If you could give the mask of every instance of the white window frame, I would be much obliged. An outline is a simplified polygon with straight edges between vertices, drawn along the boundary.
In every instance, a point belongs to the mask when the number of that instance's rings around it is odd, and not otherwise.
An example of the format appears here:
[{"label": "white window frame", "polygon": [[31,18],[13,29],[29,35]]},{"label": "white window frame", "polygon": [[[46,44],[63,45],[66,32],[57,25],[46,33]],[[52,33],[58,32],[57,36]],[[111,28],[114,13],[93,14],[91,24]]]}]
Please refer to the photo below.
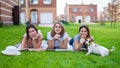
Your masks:
[{"label": "white window frame", "polygon": [[43,4],[49,4],[47,5],[51,4],[51,0],[43,0]]},{"label": "white window frame", "polygon": [[73,12],[77,12],[77,8],[73,8],[72,11]]},{"label": "white window frame", "polygon": [[94,12],[94,8],[90,8],[90,12]]},{"label": "white window frame", "polygon": [[95,16],[92,16],[92,21],[95,21]]},{"label": "white window frame", "polygon": [[82,9],[80,7],[79,12],[82,12]]},{"label": "white window frame", "polygon": [[[38,3],[39,0],[30,0],[30,4],[39,4]],[[31,2],[33,1],[33,3]]]},{"label": "white window frame", "polygon": [[89,9],[87,8],[86,7],[85,12],[89,12]]},{"label": "white window frame", "polygon": [[[36,11],[32,11],[31,14],[31,22],[37,22],[37,12]],[[34,12],[36,15],[36,17],[34,17],[33,16]],[[35,20],[33,19],[35,18]]]},{"label": "white window frame", "polygon": [[71,18],[73,22],[74,20],[74,16],[72,14]]}]

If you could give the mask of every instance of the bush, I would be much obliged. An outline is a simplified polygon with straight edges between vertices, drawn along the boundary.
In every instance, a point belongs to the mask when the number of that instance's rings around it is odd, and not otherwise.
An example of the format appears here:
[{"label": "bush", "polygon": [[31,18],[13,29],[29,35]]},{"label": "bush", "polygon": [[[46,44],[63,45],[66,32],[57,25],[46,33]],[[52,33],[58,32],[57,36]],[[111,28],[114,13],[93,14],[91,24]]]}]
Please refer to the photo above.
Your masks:
[{"label": "bush", "polygon": [[64,24],[69,25],[69,22],[65,21],[61,20],[63,21],[59,21],[62,22]]},{"label": "bush", "polygon": [[3,23],[4,22],[0,21],[0,27],[3,27]]},{"label": "bush", "polygon": [[31,23],[28,21],[27,20],[26,25],[29,25]]}]

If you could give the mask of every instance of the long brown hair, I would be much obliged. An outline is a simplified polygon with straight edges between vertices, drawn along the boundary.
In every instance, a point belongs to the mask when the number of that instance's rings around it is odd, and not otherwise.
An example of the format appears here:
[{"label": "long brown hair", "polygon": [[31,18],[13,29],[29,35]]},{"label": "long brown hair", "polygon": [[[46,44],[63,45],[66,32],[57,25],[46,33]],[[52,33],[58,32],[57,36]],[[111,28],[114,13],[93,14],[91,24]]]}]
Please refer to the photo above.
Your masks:
[{"label": "long brown hair", "polygon": [[88,33],[87,38],[91,38],[90,37],[89,27],[86,25],[81,25],[79,28],[79,33],[81,29],[84,28],[86,29]]},{"label": "long brown hair", "polygon": [[30,35],[29,37],[29,30],[30,28],[34,28],[37,33],[38,33],[37,29],[34,25],[30,24],[28,26],[27,24],[26,31],[27,35],[27,39],[29,39]]},{"label": "long brown hair", "polygon": [[55,23],[52,28],[51,32],[51,36],[54,37],[55,33],[56,34],[54,29],[56,24],[59,24],[61,27],[61,33],[60,34],[62,38],[63,34],[64,36],[65,30],[63,26],[60,22],[55,22]]}]

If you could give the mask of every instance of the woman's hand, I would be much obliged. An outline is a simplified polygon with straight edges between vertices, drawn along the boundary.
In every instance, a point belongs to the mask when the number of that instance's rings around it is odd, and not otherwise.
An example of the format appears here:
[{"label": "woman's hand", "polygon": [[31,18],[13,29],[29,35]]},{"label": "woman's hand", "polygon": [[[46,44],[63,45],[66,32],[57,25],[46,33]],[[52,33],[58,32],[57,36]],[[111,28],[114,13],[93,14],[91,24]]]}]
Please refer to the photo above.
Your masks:
[{"label": "woman's hand", "polygon": [[54,39],[58,39],[57,40],[60,38],[60,34],[55,34]]},{"label": "woman's hand", "polygon": [[80,44],[83,44],[85,41],[85,39],[83,38],[80,39]]},{"label": "woman's hand", "polygon": [[32,38],[34,40],[38,38],[38,37],[41,35],[37,34]]}]

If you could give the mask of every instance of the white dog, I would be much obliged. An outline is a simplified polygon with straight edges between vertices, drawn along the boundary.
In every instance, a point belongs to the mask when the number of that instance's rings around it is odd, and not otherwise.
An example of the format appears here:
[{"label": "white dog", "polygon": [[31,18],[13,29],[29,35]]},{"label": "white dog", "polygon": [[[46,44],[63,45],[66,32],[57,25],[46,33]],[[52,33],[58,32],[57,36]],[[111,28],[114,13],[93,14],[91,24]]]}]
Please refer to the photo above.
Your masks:
[{"label": "white dog", "polygon": [[103,57],[108,55],[109,53],[109,51],[113,51],[115,49],[113,45],[112,49],[108,50],[108,49],[104,47],[94,43],[90,38],[88,38],[85,43],[85,45],[87,45],[88,52],[87,52],[86,56],[90,54],[90,53],[97,54],[101,55]]}]

